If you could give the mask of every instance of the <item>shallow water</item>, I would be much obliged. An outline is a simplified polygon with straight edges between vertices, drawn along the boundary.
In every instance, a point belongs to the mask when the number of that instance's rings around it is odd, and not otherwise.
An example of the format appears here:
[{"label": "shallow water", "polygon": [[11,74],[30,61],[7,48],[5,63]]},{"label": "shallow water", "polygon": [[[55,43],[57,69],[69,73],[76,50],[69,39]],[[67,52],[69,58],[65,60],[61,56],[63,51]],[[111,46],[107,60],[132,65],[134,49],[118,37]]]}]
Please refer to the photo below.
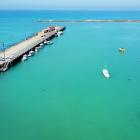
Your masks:
[{"label": "shallow water", "polygon": [[[46,140],[86,140],[125,140],[140,139],[140,85],[139,87],[140,79],[140,46],[139,48],[140,40],[140,23],[60,23],[57,25],[63,25],[67,27],[64,35],[53,40],[54,45],[47,46],[27,61],[19,63],[4,73],[0,73],[0,140]],[[0,11],[0,38],[5,42],[6,46],[21,40],[30,35],[50,25],[50,23],[48,24],[37,23],[36,20],[41,19],[61,19],[74,19],[78,18],[89,19],[95,18],[96,19],[112,19],[110,18],[119,19],[140,19],[139,12],[85,12],[43,11],[22,11],[20,12]],[[111,76],[110,80],[105,79],[102,74],[102,70],[105,66],[109,69]],[[126,47],[126,53],[121,55],[118,51],[119,47]]]}]

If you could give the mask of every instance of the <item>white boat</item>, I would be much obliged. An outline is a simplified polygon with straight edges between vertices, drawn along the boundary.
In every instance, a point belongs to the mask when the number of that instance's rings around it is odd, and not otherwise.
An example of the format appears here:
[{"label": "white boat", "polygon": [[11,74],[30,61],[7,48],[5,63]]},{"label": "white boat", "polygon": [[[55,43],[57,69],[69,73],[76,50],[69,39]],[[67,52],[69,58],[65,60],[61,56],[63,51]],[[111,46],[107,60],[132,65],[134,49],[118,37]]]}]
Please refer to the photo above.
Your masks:
[{"label": "white boat", "polygon": [[56,34],[59,36],[60,36],[64,33],[61,31],[60,31]]},{"label": "white boat", "polygon": [[44,41],[44,44],[47,44],[47,41]]},{"label": "white boat", "polygon": [[28,55],[28,57],[31,57],[34,53],[34,51],[30,51]]},{"label": "white boat", "polygon": [[40,46],[44,46],[43,42],[42,44],[41,42]]},{"label": "white boat", "polygon": [[124,53],[126,51],[125,48],[119,48],[118,50],[122,53]]},{"label": "white boat", "polygon": [[111,77],[110,76],[109,71],[107,69],[103,69],[103,71],[102,71],[104,76],[107,78]]},{"label": "white boat", "polygon": [[26,61],[28,58],[29,57],[25,54],[24,56],[23,54],[22,61]]},{"label": "white boat", "polygon": [[34,55],[35,52],[34,51],[30,51],[31,55]]},{"label": "white boat", "polygon": [[40,47],[36,47],[35,50],[35,52],[38,52],[39,48]]},{"label": "white boat", "polygon": [[50,41],[47,41],[48,46],[49,45],[50,45],[54,44]]},{"label": "white boat", "polygon": [[29,51],[28,57],[31,57],[32,55]]}]

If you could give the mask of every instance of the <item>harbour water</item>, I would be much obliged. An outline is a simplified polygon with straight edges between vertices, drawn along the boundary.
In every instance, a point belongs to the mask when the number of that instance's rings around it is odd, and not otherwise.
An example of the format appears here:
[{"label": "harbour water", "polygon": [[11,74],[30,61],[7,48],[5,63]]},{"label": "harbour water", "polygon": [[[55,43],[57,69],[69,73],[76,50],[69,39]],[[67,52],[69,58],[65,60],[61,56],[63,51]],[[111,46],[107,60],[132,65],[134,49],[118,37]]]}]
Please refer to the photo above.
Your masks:
[{"label": "harbour water", "polygon": [[[0,140],[75,140],[133,140],[140,140],[140,84],[140,46],[140,23],[54,23],[38,23],[37,19],[140,19],[140,12],[137,11],[133,12],[129,11],[125,12],[99,11],[16,11],[0,11],[0,40],[5,42],[5,48],[12,44],[20,41],[38,31],[51,25],[56,25],[67,26],[63,36],[53,39],[53,45],[45,47],[27,61],[19,63],[4,73],[0,73]],[[107,80],[102,76],[102,70],[104,67],[108,68],[110,72],[111,78]],[[127,48],[125,54],[120,54],[117,49],[121,47]]]}]

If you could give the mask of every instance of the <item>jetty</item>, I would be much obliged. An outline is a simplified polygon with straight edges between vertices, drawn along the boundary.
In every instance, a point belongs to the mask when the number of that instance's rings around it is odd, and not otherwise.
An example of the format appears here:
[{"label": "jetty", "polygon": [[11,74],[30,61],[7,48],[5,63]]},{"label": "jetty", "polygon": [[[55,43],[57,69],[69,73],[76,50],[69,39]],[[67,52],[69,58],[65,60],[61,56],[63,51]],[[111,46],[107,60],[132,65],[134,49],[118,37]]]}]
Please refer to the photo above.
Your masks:
[{"label": "jetty", "polygon": [[0,51],[0,72],[4,72],[5,71],[13,65],[18,62],[22,59],[24,55],[28,55],[30,51],[35,51],[35,49],[43,44],[48,41],[48,42],[53,38],[56,36],[57,36],[65,30],[65,27],[56,26],[53,26],[49,27],[39,32],[35,33],[32,37],[28,38],[27,38],[23,41],[12,46],[8,48],[3,51]]}]

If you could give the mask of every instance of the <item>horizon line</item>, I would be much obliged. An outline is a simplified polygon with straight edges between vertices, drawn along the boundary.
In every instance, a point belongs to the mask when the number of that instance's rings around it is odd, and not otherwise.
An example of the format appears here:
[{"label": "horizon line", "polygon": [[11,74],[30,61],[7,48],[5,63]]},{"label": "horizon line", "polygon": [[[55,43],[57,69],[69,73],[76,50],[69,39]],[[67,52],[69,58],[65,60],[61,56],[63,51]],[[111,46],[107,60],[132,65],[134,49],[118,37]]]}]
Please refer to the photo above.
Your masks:
[{"label": "horizon line", "polygon": [[5,8],[6,9],[0,9],[0,11],[140,11],[140,9],[15,9],[17,8],[13,9],[9,9]]}]

